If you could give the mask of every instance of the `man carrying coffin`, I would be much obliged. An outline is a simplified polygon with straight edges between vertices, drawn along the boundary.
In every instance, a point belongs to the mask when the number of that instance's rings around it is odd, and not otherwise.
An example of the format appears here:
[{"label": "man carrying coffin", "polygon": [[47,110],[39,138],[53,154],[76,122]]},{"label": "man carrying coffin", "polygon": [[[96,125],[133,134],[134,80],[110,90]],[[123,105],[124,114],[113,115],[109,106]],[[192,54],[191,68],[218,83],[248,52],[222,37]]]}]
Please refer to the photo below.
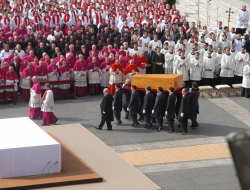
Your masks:
[{"label": "man carrying coffin", "polygon": [[127,110],[129,113],[132,119],[132,123],[133,122],[131,126],[135,127],[139,125],[139,123],[137,119],[137,115],[139,107],[139,93],[140,92],[136,91],[136,87],[137,86],[133,85],[131,87],[131,98],[129,104],[127,108]]},{"label": "man carrying coffin", "polygon": [[[58,81],[59,76],[59,72],[58,67],[59,66],[55,65],[55,60],[53,59],[51,59],[51,64],[47,66],[47,75],[48,73],[47,77],[48,81]],[[58,85],[54,85],[53,88],[50,89],[53,91],[54,96],[58,95]]]},{"label": "man carrying coffin", "polygon": [[132,76],[139,73],[139,71],[138,66],[134,64],[134,60],[130,60],[130,65],[128,65],[125,69],[125,73],[124,74],[126,75],[126,79],[131,79],[131,75]]},{"label": "man carrying coffin", "polygon": [[169,94],[167,102],[167,105],[165,113],[166,114],[169,127],[169,131],[168,132],[170,133],[174,131],[174,126],[175,112],[176,98],[177,98],[174,92],[174,88],[172,87],[170,87],[169,90]]},{"label": "man carrying coffin", "polygon": [[75,81],[76,95],[79,96],[86,96],[87,94],[87,75],[88,67],[87,63],[82,54],[79,54],[79,60],[77,60],[74,66],[74,75]]},{"label": "man carrying coffin", "polygon": [[122,105],[123,93],[121,89],[120,88],[120,84],[116,84],[115,86],[114,101],[113,107],[114,115],[117,121],[116,125],[117,124],[118,125],[122,124],[121,117]]},{"label": "man carrying coffin", "polygon": [[96,57],[93,57],[92,60],[93,61],[88,64],[89,83],[89,94],[92,95],[98,94],[100,90],[100,73],[101,73],[99,61],[98,63]]},{"label": "man carrying coffin", "polygon": [[59,120],[58,119],[54,114],[54,98],[52,90],[50,89],[50,85],[51,84],[47,83],[45,85],[45,90],[46,90],[40,102],[41,102],[42,105],[41,110],[43,113],[43,122],[42,126],[44,126],[52,124],[57,124],[55,123]]},{"label": "man carrying coffin", "polygon": [[42,117],[41,106],[41,102],[40,104],[41,98],[41,87],[36,76],[33,76],[32,78],[33,86],[30,90],[30,96],[29,107],[30,105],[29,118],[31,119],[35,119],[41,117]]},{"label": "man carrying coffin", "polygon": [[13,67],[11,66],[10,66],[8,71],[5,76],[6,85],[9,85],[14,84],[14,91],[13,93],[13,89],[6,89],[5,92],[6,90],[5,98],[7,99],[11,99],[13,98],[13,94],[14,92],[14,97],[16,101],[18,97],[17,98],[18,85],[19,79],[17,73],[15,72]]},{"label": "man carrying coffin", "polygon": [[129,104],[131,96],[131,92],[130,91],[131,87],[131,83],[130,79],[126,79],[126,80],[122,87],[123,91],[123,93],[122,106],[125,113],[125,118],[123,119],[128,119],[130,118],[129,111],[128,113],[127,108]]},{"label": "man carrying coffin", "polygon": [[21,85],[22,90],[21,99],[25,99],[25,101],[29,101],[27,100],[31,97],[30,96],[31,80],[34,75],[35,77],[35,71],[32,67],[31,63],[29,61],[27,68],[24,69],[22,74],[21,76],[23,80],[22,81],[22,87]]},{"label": "man carrying coffin", "polygon": [[114,64],[111,65],[110,74],[110,78],[109,82],[110,86],[109,89],[110,87],[110,94],[113,96],[115,92],[115,85],[112,83],[118,82],[122,82],[123,78],[123,68],[121,64],[120,64],[118,59],[117,59]]},{"label": "man carrying coffin", "polygon": [[145,88],[146,94],[144,97],[143,105],[142,108],[142,112],[144,116],[144,119],[146,123],[145,129],[146,128],[148,129],[152,127],[152,122],[151,124],[150,119],[152,114],[152,110],[154,106],[154,102],[155,98],[153,93],[151,92],[151,88],[150,86],[146,86]]}]

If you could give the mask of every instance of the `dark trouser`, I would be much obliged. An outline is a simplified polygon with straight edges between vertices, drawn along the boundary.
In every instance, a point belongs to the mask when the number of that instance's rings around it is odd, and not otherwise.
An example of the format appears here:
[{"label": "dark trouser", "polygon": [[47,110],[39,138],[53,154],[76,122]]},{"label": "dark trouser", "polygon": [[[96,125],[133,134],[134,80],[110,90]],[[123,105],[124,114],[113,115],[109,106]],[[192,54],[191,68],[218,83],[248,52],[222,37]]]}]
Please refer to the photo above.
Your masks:
[{"label": "dark trouser", "polygon": [[155,118],[158,125],[158,128],[162,129],[163,127],[163,117],[159,118]]},{"label": "dark trouser", "polygon": [[196,82],[198,86],[202,86],[202,83],[200,79],[200,81],[190,80],[189,83],[189,87],[192,88],[192,83],[195,82]]},{"label": "dark trouser", "polygon": [[191,113],[190,118],[192,122],[192,126],[194,127],[198,127],[197,118],[197,114],[192,114]]},{"label": "dark trouser", "polygon": [[182,132],[187,132],[188,119],[187,121],[187,119],[183,121],[179,121],[182,129],[184,131]]},{"label": "dark trouser", "polygon": [[245,31],[246,33],[247,28],[236,28],[236,34],[239,34],[244,35]]},{"label": "dark trouser", "polygon": [[242,89],[241,96],[246,98],[250,98],[250,89],[249,88],[245,88],[243,87]]},{"label": "dark trouser", "polygon": [[244,77],[235,75],[234,78],[234,84],[238,84],[242,83],[243,78]]},{"label": "dark trouser", "polygon": [[169,128],[170,130],[174,130],[174,119],[167,119]]},{"label": "dark trouser", "polygon": [[116,122],[121,122],[121,112],[119,111],[115,111],[114,109],[114,113],[115,119],[118,121]]},{"label": "dark trouser", "polygon": [[123,108],[125,113],[125,118],[127,118],[127,120],[130,116],[128,110],[127,112],[127,108]]},{"label": "dark trouser", "polygon": [[214,78],[203,78],[202,81],[203,85],[208,85],[214,87]]},{"label": "dark trouser", "polygon": [[152,127],[152,124],[150,120],[151,116],[145,116],[144,114],[144,119],[146,123],[146,126],[147,128]]},{"label": "dark trouser", "polygon": [[134,125],[138,125],[139,123],[137,119],[137,115],[131,115],[132,120]]},{"label": "dark trouser", "polygon": [[107,127],[108,129],[112,129],[111,121],[109,119],[107,122],[105,115],[106,114],[102,114],[101,123],[100,121],[99,128],[102,128],[106,121]]},{"label": "dark trouser", "polygon": [[183,81],[185,84],[185,88],[189,88],[189,80],[187,81]]},{"label": "dark trouser", "polygon": [[220,77],[220,84],[226,84],[230,86],[232,86],[232,85],[234,78],[232,77]]},{"label": "dark trouser", "polygon": [[138,111],[139,117],[141,119],[145,118],[144,117],[142,113],[141,112],[141,111],[142,110]]}]

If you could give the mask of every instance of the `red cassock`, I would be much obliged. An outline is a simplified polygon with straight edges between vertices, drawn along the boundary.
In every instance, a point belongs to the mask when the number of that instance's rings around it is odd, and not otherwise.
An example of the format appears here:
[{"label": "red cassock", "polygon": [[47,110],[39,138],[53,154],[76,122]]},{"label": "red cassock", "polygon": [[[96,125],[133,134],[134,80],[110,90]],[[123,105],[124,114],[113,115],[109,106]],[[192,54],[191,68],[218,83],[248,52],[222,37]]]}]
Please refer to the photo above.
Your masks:
[{"label": "red cassock", "polygon": [[[19,80],[17,73],[14,71],[12,72],[8,71],[5,76],[5,80]],[[12,93],[14,93],[15,99],[16,101],[18,97],[17,96],[17,91],[12,92],[10,91],[6,91],[5,98],[8,99],[8,98],[10,99],[14,98],[13,97]]]},{"label": "red cassock", "polygon": [[[115,63],[110,66],[112,70],[112,72],[116,72],[117,70],[117,69],[121,72],[123,73],[123,66],[120,64],[116,65]],[[113,97],[114,96],[115,90],[115,85],[111,85],[110,83],[109,91],[110,89],[110,93]]]},{"label": "red cassock", "polygon": [[132,73],[133,69],[135,72],[139,72],[138,66],[134,64],[132,65],[128,65],[125,70],[125,73],[123,74],[127,75],[128,73]]},{"label": "red cassock", "polygon": [[[30,68],[25,68],[23,71],[22,75],[20,76],[23,78],[30,76],[28,77],[32,78],[34,75],[35,77],[35,70],[33,68],[29,69]],[[30,89],[25,89],[23,88],[22,90],[21,99],[26,99],[26,100],[30,98]]]},{"label": "red cassock", "polygon": [[[82,60],[77,60],[75,63],[73,70],[76,71],[87,71],[88,69],[88,65],[86,61],[87,60],[80,61]],[[87,95],[87,86],[79,87],[81,86],[75,86],[76,90],[76,95],[79,96],[83,96]]]},{"label": "red cassock", "polygon": [[[148,66],[148,60],[144,55],[143,57],[139,56],[136,58],[142,63],[146,63]],[[141,68],[143,68],[144,70],[145,66],[146,65],[141,64]]]},{"label": "red cassock", "polygon": [[[4,69],[0,68],[0,80],[0,85],[4,85],[5,84],[1,84],[1,82],[3,82],[4,81],[6,72],[5,73]],[[0,90],[0,99],[3,99],[4,97],[4,92],[1,92]]]}]

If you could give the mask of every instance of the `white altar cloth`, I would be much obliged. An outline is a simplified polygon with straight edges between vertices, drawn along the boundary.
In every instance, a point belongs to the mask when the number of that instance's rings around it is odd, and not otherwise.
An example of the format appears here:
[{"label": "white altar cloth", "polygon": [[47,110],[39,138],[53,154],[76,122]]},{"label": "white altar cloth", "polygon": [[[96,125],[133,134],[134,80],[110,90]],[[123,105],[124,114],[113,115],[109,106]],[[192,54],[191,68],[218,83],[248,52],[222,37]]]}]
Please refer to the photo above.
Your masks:
[{"label": "white altar cloth", "polygon": [[0,119],[0,178],[9,178],[23,176],[37,175],[42,174],[57,173],[61,171],[61,145],[50,136],[36,124],[26,116],[21,118]]}]

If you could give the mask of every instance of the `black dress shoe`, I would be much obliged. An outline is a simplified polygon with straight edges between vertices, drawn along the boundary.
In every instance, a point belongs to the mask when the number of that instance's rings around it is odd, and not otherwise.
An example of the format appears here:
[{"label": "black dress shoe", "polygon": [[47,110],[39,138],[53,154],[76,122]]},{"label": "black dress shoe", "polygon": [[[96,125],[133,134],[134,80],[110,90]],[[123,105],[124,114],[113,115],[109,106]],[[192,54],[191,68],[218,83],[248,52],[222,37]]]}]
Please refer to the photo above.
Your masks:
[{"label": "black dress shoe", "polygon": [[102,130],[102,128],[96,127],[95,126],[96,129],[101,130]]},{"label": "black dress shoe", "polygon": [[112,131],[112,129],[107,128],[106,130]]},{"label": "black dress shoe", "polygon": [[181,128],[181,125],[179,123],[177,127],[180,128]]},{"label": "black dress shoe", "polygon": [[117,122],[116,125],[118,125],[122,124],[122,122]]},{"label": "black dress shoe", "polygon": [[41,124],[41,126],[47,126],[47,124]]},{"label": "black dress shoe", "polygon": [[135,124],[131,124],[130,126],[135,127]]},{"label": "black dress shoe", "polygon": [[138,126],[140,123],[138,123],[134,125],[134,127]]},{"label": "black dress shoe", "polygon": [[130,119],[127,117],[123,118],[126,119]]},{"label": "black dress shoe", "polygon": [[174,130],[169,130],[168,133],[170,133],[174,132]]},{"label": "black dress shoe", "polygon": [[163,130],[163,128],[159,128],[155,131],[159,131]]}]

